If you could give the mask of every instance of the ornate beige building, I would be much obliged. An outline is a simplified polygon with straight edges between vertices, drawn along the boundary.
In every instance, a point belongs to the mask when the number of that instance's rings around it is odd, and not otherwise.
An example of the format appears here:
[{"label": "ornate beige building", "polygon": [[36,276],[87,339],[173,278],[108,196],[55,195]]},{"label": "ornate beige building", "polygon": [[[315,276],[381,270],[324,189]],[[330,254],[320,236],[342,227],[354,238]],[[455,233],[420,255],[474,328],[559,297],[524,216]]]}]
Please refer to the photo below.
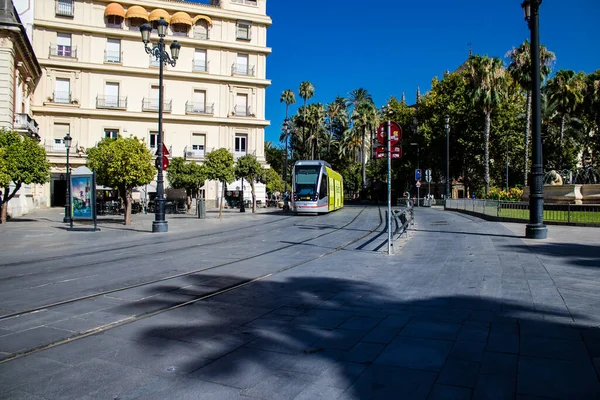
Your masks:
[{"label": "ornate beige building", "polygon": [[[181,157],[202,162],[206,153],[218,148],[228,148],[236,157],[252,153],[264,164],[264,129],[269,123],[265,118],[265,89],[271,83],[266,78],[266,57],[271,51],[266,45],[266,32],[272,20],[266,15],[266,0],[212,0],[210,5],[171,0],[125,0],[114,2],[103,0],[31,0],[33,8],[33,47],[43,71],[31,108],[39,126],[40,135],[52,165],[52,180],[49,186],[49,205],[64,205],[66,160],[63,138],[68,132],[72,138],[70,161],[73,169],[86,163],[85,151],[105,137],[133,135],[144,140],[154,152],[156,145],[158,106],[158,63],[145,52],[139,29],[140,24],[156,21],[162,17],[170,23],[165,40],[167,48],[174,39],[182,45],[176,67],[164,67],[164,142],[172,157]],[[206,198],[210,206],[219,197],[217,182],[206,184]],[[156,44],[158,37],[155,29],[150,37]]]}]

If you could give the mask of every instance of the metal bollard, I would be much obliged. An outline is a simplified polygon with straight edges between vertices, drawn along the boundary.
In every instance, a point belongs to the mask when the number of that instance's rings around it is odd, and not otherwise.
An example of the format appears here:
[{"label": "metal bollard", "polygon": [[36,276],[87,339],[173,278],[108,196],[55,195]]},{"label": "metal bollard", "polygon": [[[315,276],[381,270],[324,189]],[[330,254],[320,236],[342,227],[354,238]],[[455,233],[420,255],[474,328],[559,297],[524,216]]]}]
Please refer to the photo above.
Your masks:
[{"label": "metal bollard", "polygon": [[206,210],[205,201],[204,199],[200,199],[198,202],[198,206],[197,215],[199,219],[205,219],[206,217]]}]

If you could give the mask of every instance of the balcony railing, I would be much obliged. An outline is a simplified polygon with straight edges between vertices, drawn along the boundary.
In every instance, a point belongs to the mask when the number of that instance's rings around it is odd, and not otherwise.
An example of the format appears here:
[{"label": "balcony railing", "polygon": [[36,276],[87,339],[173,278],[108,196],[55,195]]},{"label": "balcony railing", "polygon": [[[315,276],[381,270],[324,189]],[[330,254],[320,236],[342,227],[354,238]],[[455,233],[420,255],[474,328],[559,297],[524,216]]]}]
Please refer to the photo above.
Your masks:
[{"label": "balcony railing", "polygon": [[127,97],[117,96],[110,96],[98,95],[96,99],[96,108],[114,108],[127,109]]},{"label": "balcony railing", "polygon": [[49,55],[51,56],[60,57],[77,58],[77,47],[75,46],[57,45],[50,45],[49,51]]},{"label": "balcony railing", "polygon": [[246,64],[240,64],[234,63],[232,66],[232,74],[234,75],[255,76],[255,66],[251,66]]},{"label": "balcony railing", "polygon": [[236,160],[241,157],[247,155],[247,152],[245,151],[234,151],[234,159]]},{"label": "balcony railing", "polygon": [[14,130],[24,130],[28,131],[31,135],[35,136],[39,136],[39,128],[38,124],[35,119],[32,118],[29,114],[23,113],[15,114],[14,125]]},{"label": "balcony railing", "polygon": [[73,17],[74,15],[74,0],[55,0],[56,2],[56,15],[58,16],[62,16]]},{"label": "balcony railing", "polygon": [[[143,99],[142,106],[142,110],[145,111],[158,111],[159,109],[159,103],[158,99],[144,98]],[[167,100],[169,101],[164,101],[163,106],[163,112],[171,112],[172,108],[172,100]]]},{"label": "balcony railing", "polygon": [[214,103],[210,104],[195,102],[188,101],[187,103],[186,101],[186,113],[191,114],[205,114],[210,115],[214,114]]},{"label": "balcony railing", "polygon": [[234,106],[234,115],[237,116],[241,116],[245,117],[248,116],[252,116],[252,112],[250,107],[246,106],[241,106],[238,105]]},{"label": "balcony railing", "polygon": [[205,149],[194,149],[190,146],[186,146],[184,150],[184,155],[186,159],[200,159],[204,158],[206,153]]},{"label": "balcony railing", "polygon": [[71,98],[71,94],[67,92],[54,91],[53,94],[52,101],[53,103],[70,104],[72,99]]},{"label": "balcony railing", "polygon": [[[65,143],[56,143],[52,141],[51,140],[49,144],[45,140],[43,146],[45,149],[47,153],[66,153],[66,148],[64,144]],[[72,142],[70,149],[70,153],[76,153],[80,148],[78,144],[79,143]]]},{"label": "balcony railing", "polygon": [[196,72],[208,72],[209,68],[209,65],[210,61],[203,62],[196,60],[194,60],[193,63],[193,71]]},{"label": "balcony railing", "polygon": [[249,5],[253,5],[256,6],[257,4],[257,0],[232,0],[233,3],[237,3]]},{"label": "balcony railing", "polygon": [[105,56],[104,61],[108,63],[121,63],[122,57],[122,52],[116,51],[109,51],[105,50]]},{"label": "balcony railing", "polygon": [[210,36],[208,31],[206,32],[202,32],[194,31],[193,34],[193,38],[199,40],[209,40]]}]

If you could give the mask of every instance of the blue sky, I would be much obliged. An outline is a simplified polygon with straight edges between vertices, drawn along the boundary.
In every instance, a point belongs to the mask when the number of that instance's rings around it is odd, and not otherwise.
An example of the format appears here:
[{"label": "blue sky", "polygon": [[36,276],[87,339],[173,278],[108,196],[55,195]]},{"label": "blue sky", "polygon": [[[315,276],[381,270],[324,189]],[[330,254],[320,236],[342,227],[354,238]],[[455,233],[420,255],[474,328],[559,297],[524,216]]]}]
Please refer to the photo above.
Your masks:
[{"label": "blue sky", "polygon": [[[309,101],[329,103],[338,95],[345,96],[353,89],[363,87],[371,93],[377,106],[381,106],[391,94],[398,97],[405,91],[408,102],[414,102],[418,85],[423,92],[428,91],[432,77],[442,75],[445,70],[454,70],[467,59],[470,41],[473,53],[504,57],[506,52],[529,37],[529,31],[520,6],[521,0],[432,0],[420,2],[414,1],[382,0],[363,1],[353,0],[303,0],[299,1],[267,0],[267,12],[274,24],[267,31],[267,44],[274,51],[267,58],[267,78],[272,80],[272,85],[267,89],[266,118],[272,122],[266,130],[265,139],[278,144],[281,124],[285,116],[285,105],[279,102],[281,91],[291,88],[296,93],[297,103],[289,109],[292,114],[302,102],[296,91],[303,80],[311,81],[315,87],[315,96]],[[555,69],[571,69],[588,73],[600,68],[600,34],[598,28],[600,12],[600,0],[544,0],[540,10],[541,42],[557,54]]]}]

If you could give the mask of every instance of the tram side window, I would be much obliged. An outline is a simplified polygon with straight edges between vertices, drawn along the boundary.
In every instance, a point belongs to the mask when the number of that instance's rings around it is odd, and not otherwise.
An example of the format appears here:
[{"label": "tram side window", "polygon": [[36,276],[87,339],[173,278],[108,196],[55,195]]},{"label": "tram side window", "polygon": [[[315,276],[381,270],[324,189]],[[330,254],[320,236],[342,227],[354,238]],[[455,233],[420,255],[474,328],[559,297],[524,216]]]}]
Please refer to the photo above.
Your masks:
[{"label": "tram side window", "polygon": [[327,188],[328,184],[328,180],[326,175],[323,174],[321,178],[321,182],[319,194],[319,199],[323,199],[323,198],[327,197],[328,192]]}]

